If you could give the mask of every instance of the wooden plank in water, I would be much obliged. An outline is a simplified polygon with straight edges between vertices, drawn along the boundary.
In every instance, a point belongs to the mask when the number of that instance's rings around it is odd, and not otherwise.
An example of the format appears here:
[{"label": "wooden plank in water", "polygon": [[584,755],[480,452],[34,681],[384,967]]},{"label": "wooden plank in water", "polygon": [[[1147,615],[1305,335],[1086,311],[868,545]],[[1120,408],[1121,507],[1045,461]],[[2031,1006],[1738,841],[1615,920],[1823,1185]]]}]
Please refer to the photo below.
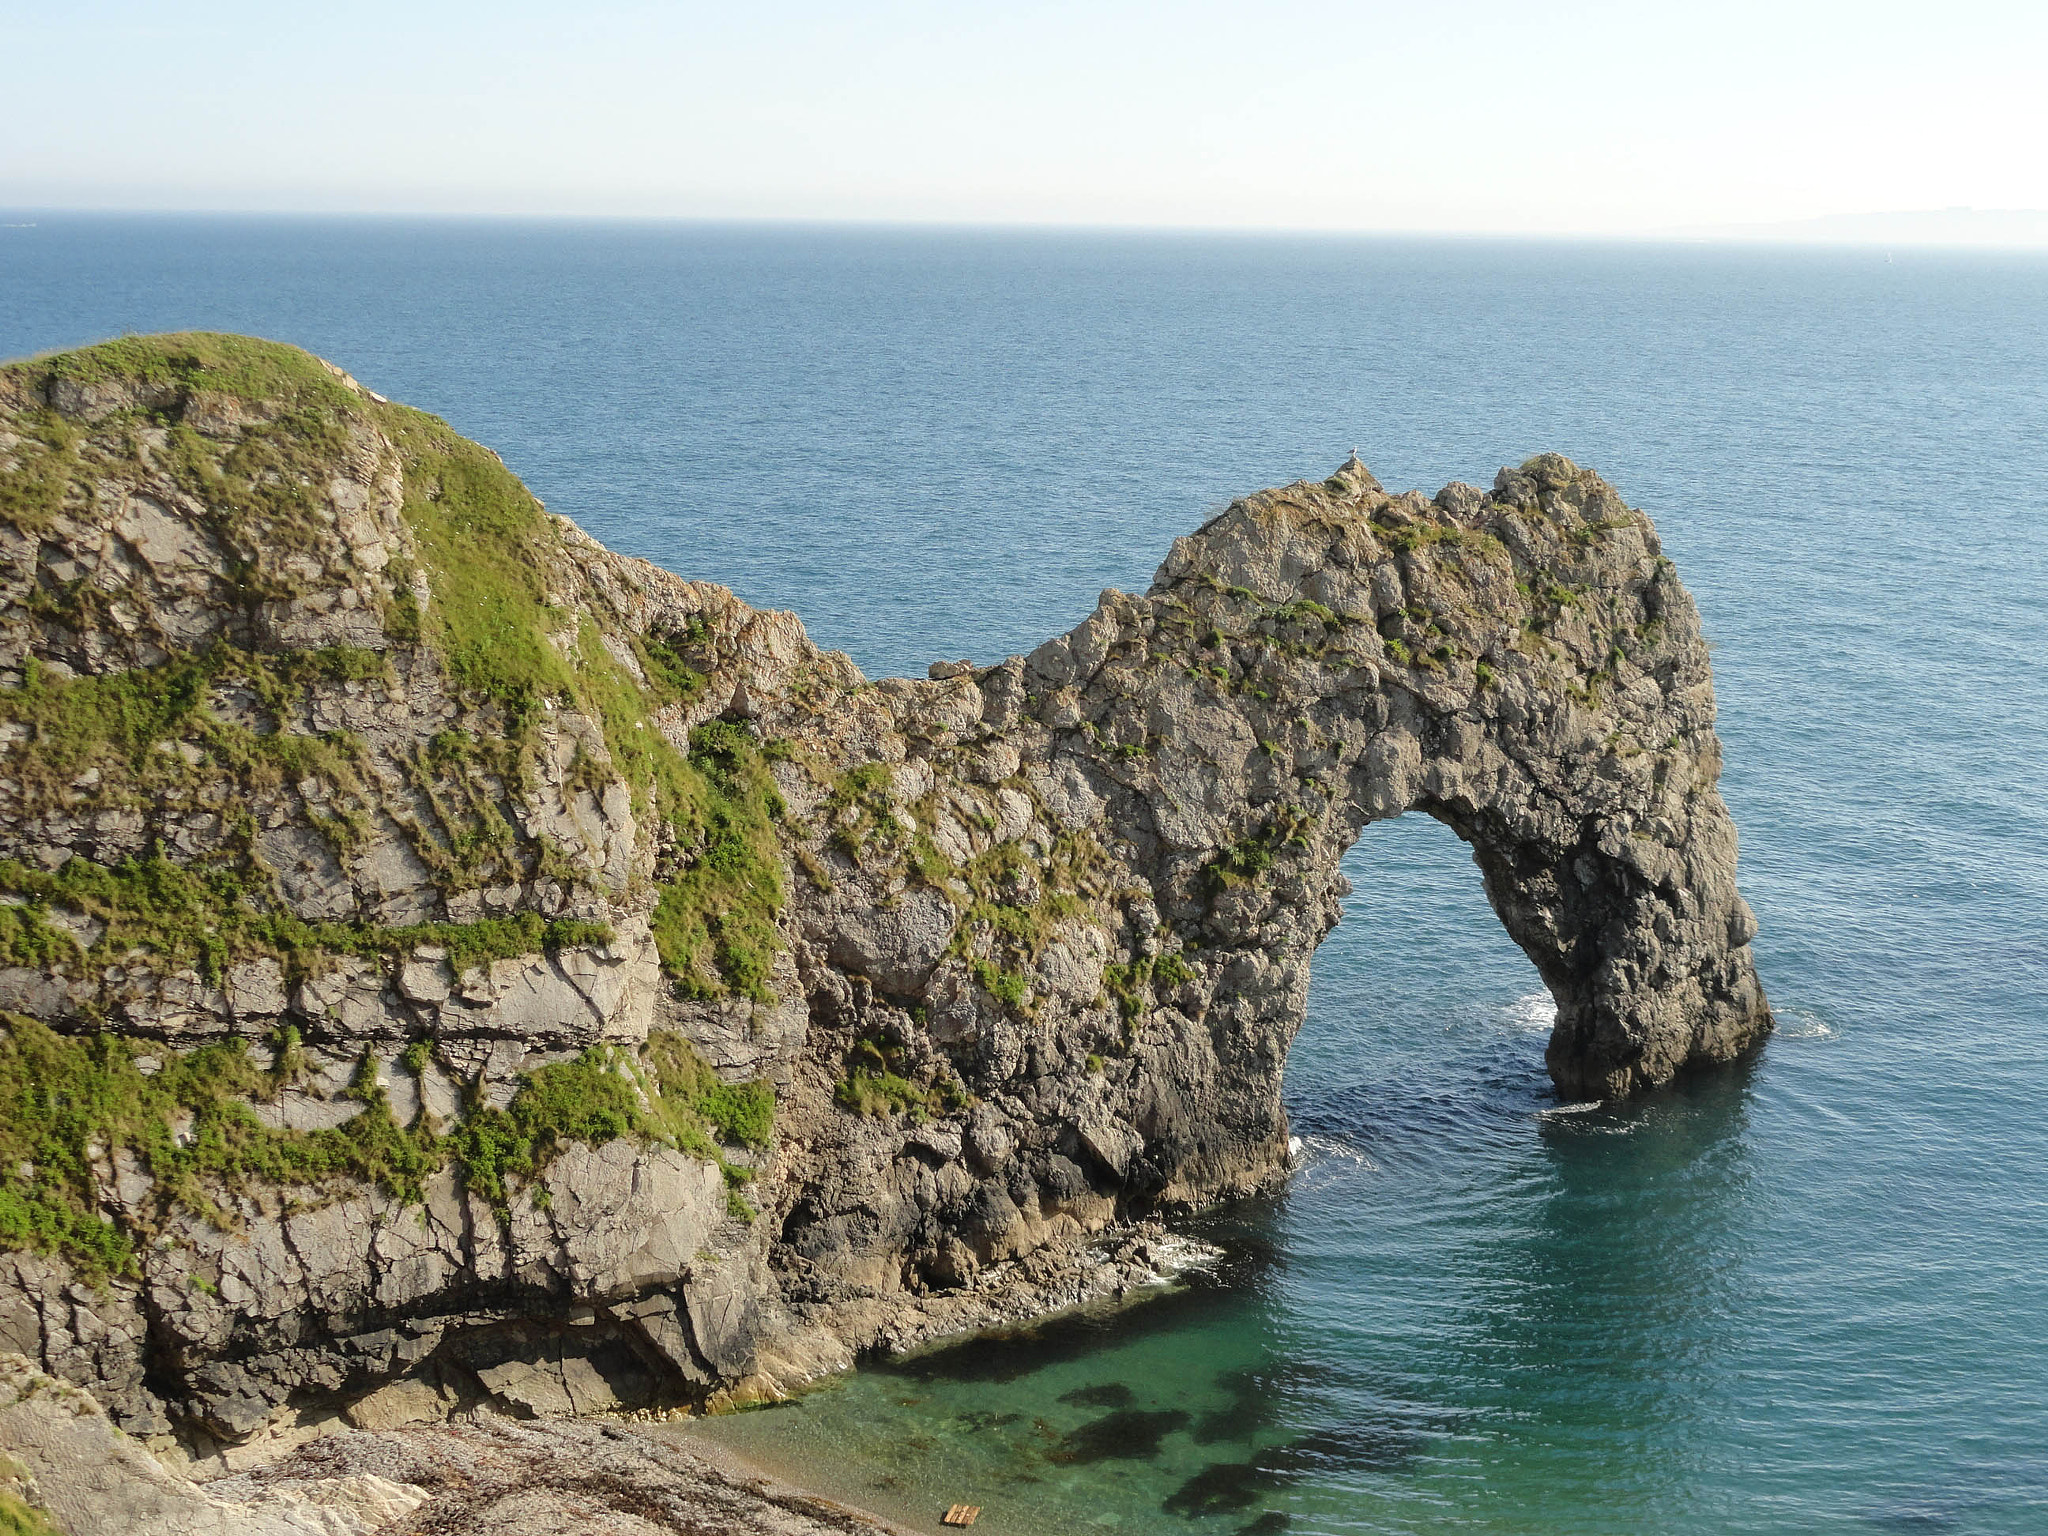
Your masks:
[{"label": "wooden plank in water", "polygon": [[949,1526],[967,1527],[973,1525],[981,1512],[981,1507],[962,1504],[951,1505],[943,1517],[942,1523]]}]

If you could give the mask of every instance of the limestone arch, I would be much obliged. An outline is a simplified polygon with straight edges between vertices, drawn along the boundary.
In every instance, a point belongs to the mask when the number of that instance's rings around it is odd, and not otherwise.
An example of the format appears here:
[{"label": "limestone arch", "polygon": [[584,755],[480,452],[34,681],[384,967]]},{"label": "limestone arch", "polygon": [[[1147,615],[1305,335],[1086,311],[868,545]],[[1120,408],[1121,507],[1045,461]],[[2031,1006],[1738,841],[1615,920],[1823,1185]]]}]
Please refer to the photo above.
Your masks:
[{"label": "limestone arch", "polygon": [[1596,475],[1550,454],[1500,475],[1491,493],[1455,483],[1433,498],[1388,495],[1355,458],[1331,477],[1245,498],[1176,545],[1143,598],[1108,592],[1091,618],[1022,664],[1037,720],[1054,728],[1054,754],[1082,761],[1104,793],[1112,833],[1135,851],[1172,923],[1248,960],[1223,972],[1210,1005],[1284,1045],[1300,1022],[1309,957],[1332,923],[1341,854],[1374,822],[1414,811],[1444,823],[1473,849],[1493,911],[1536,968],[1559,1007],[1545,1061],[1561,1093],[1612,1099],[1665,1082],[1688,1067],[1733,1059],[1769,1031],[1770,1017],[1748,947],[1756,922],[1735,886],[1736,831],[1716,787],[1720,766],[1710,668],[1697,614],[1649,522]]}]

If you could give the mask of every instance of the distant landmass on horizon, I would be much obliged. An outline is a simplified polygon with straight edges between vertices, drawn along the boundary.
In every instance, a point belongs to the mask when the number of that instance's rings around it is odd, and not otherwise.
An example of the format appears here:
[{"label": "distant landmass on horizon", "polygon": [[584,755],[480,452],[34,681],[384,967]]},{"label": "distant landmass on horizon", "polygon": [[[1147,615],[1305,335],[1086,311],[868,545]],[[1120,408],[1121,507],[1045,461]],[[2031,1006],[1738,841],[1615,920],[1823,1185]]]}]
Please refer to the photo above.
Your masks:
[{"label": "distant landmass on horizon", "polygon": [[1686,227],[1672,232],[1688,238],[1745,239],[1842,244],[1882,243],[2013,248],[2048,247],[2048,210],[1951,208],[1928,210],[1838,214],[1808,219],[1766,223]]}]

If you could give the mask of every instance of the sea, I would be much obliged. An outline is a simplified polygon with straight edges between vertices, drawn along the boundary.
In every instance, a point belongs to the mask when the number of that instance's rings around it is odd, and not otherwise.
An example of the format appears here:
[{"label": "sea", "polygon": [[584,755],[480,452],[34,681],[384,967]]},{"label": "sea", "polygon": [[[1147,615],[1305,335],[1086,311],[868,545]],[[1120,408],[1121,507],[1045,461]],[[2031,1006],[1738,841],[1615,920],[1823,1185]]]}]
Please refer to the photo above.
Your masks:
[{"label": "sea", "polygon": [[496,448],[546,502],[613,546],[800,616],[873,676],[920,675],[932,659],[1000,660],[1078,622],[1105,586],[1143,591],[1169,544],[1241,493],[1330,472],[1355,448],[1389,487],[1434,490],[1552,449],[1597,469],[1654,518],[1705,619],[1759,967],[1781,1027],[1755,1060],[1616,1108],[1560,1101],[1541,1068],[1551,1007],[1535,971],[1494,921],[1467,850],[1441,825],[1409,818],[1370,827],[1345,860],[1356,889],[1322,951],[1284,1089],[1301,1155],[1286,1189],[1191,1222],[1225,1257],[1146,1303],[855,1369],[790,1403],[696,1429],[836,1496],[930,1529],[946,1504],[973,1503],[991,1534],[2048,1532],[2048,254],[810,226],[158,218],[11,213],[0,221],[0,356],[167,328],[231,329],[299,343]]}]

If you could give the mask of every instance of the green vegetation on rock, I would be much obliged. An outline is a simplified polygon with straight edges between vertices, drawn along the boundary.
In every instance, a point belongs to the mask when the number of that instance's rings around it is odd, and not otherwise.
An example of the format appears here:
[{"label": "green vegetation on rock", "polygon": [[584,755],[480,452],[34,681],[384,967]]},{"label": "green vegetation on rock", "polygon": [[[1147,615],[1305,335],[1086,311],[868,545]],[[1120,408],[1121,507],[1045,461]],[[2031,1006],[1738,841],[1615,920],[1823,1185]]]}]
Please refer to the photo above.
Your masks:
[{"label": "green vegetation on rock", "polygon": [[[227,1220],[215,1196],[257,1186],[372,1185],[407,1203],[423,1199],[425,1178],[449,1160],[461,1169],[464,1186],[504,1213],[516,1183],[531,1185],[572,1141],[599,1145],[629,1134],[717,1161],[734,1183],[751,1176],[727,1162],[719,1143],[764,1147],[772,1132],[773,1092],[767,1083],[724,1084],[679,1036],[657,1034],[648,1043],[644,1068],[625,1052],[603,1045],[524,1075],[507,1108],[476,1106],[444,1134],[425,1122],[409,1128],[396,1123],[375,1062],[365,1058],[348,1093],[362,1108],[339,1126],[310,1132],[275,1128],[257,1116],[255,1104],[275,1099],[303,1070],[296,1033],[280,1031],[270,1068],[259,1067],[239,1039],[178,1053],[110,1035],[66,1036],[21,1015],[0,1016],[0,1250],[35,1249],[61,1254],[90,1279],[134,1272],[136,1233],[101,1214],[99,1191],[126,1152],[154,1179],[160,1205]],[[402,1065],[420,1071],[427,1052],[407,1049]]]},{"label": "green vegetation on rock", "polygon": [[783,901],[780,847],[772,824],[781,814],[781,801],[746,727],[718,720],[694,729],[687,754],[676,749],[652,718],[663,704],[692,700],[704,685],[671,636],[645,635],[633,640],[645,685],[621,664],[587,616],[577,624],[574,651],[566,658],[547,637],[568,627],[568,618],[547,602],[546,571],[559,528],[495,456],[420,413],[406,412],[393,433],[407,457],[406,518],[420,541],[434,595],[430,633],[457,684],[498,705],[513,737],[529,727],[538,706],[559,698],[600,722],[614,770],[629,784],[637,808],[669,824],[686,860],[661,886],[652,924],[664,968],[687,996],[708,997],[730,990],[758,1001],[773,1000],[766,981],[780,942],[774,923]]},{"label": "green vegetation on rock", "polygon": [[0,520],[29,532],[45,528],[62,510],[80,469],[77,428],[54,411],[38,410],[26,413],[30,435],[11,450],[11,463],[0,467]]},{"label": "green vegetation on rock", "polygon": [[[8,771],[32,797],[45,798],[75,787],[77,778],[98,771],[92,798],[98,803],[126,803],[231,774],[244,793],[316,776],[342,788],[354,786],[354,751],[347,739],[279,731],[263,733],[220,718],[210,703],[214,689],[235,684],[252,694],[277,716],[287,716],[310,684],[388,677],[387,664],[377,653],[346,647],[268,654],[217,646],[152,667],[98,676],[63,678],[29,657],[18,688],[0,690],[0,720],[14,727],[20,738],[7,755]],[[178,750],[181,742],[199,755],[196,762]]]},{"label": "green vegetation on rock", "polygon": [[1095,906],[1109,895],[1104,880],[1108,861],[1099,844],[1086,831],[1060,834],[1041,858],[1032,859],[1015,840],[997,844],[958,868],[940,885],[962,910],[948,953],[967,958],[978,985],[1011,1009],[1025,1011],[1030,973],[1065,923],[1090,920]]},{"label": "green vegetation on rock", "polygon": [[679,834],[697,842],[694,859],[661,888],[651,925],[663,965],[686,996],[711,996],[727,987],[760,1003],[774,1000],[767,981],[781,939],[773,922],[784,900],[780,845],[774,827],[786,810],[753,737],[745,726],[719,721],[692,730],[688,763],[695,775],[689,799],[679,796],[671,811]]},{"label": "green vegetation on rock", "polygon": [[[561,850],[531,831],[518,803],[537,792],[549,712],[575,712],[602,732],[577,747],[566,790],[600,795],[622,779],[643,829],[658,828],[656,939],[664,966],[688,995],[768,999],[784,880],[776,824],[784,811],[761,749],[744,726],[714,721],[673,742],[677,709],[702,695],[714,637],[700,617],[673,633],[608,632],[561,595],[583,554],[501,461],[430,415],[376,399],[300,350],[233,336],[134,337],[0,369],[16,435],[0,453],[0,520],[30,534],[128,487],[189,508],[214,600],[248,614],[245,636],[356,558],[358,534],[337,537],[334,477],[395,450],[410,545],[356,565],[344,606],[367,600],[391,649],[182,646],[90,576],[44,581],[25,600],[45,632],[85,637],[131,635],[153,664],[77,675],[29,657],[0,699],[1,763],[24,819],[110,814],[156,833],[143,851],[108,861],[0,858],[0,961],[70,978],[82,1020],[107,1016],[98,978],[189,972],[222,986],[240,963],[273,959],[291,982],[352,956],[398,959],[438,951],[458,973],[499,959],[612,940],[608,926],[523,912],[474,922],[401,925],[303,920],[283,898],[260,831],[278,809],[321,834],[343,869],[393,821],[443,896],[537,877],[575,883]],[[269,1126],[254,1107],[286,1090],[304,1053],[287,1031],[268,1070],[238,1041],[170,1054],[113,1035],[62,1035],[31,1019],[5,1019],[0,1045],[0,1247],[46,1247],[100,1276],[132,1268],[134,1234],[102,1217],[102,1183],[117,1152],[148,1169],[160,1204],[222,1218],[214,1202],[242,1185],[374,1185],[405,1201],[444,1163],[499,1209],[567,1144],[639,1136],[717,1160],[735,1192],[751,1175],[718,1148],[767,1145],[774,1119],[768,1084],[726,1085],[678,1037],[656,1037],[639,1059],[605,1046],[525,1075],[509,1103],[474,1105],[451,1126],[398,1126],[370,1061],[350,1091],[362,1107],[335,1129],[304,1133]],[[430,741],[397,749],[314,728],[338,690],[417,688],[435,660],[462,708]],[[403,1070],[425,1072],[433,1049],[424,1039],[404,1049]]]},{"label": "green vegetation on rock", "polygon": [[[502,1214],[508,1209],[512,1179],[532,1187],[565,1146],[577,1141],[597,1146],[630,1134],[645,1143],[669,1145],[719,1164],[730,1188],[751,1180],[752,1171],[727,1162],[719,1142],[764,1148],[772,1133],[774,1092],[768,1083],[724,1084],[682,1036],[656,1031],[640,1060],[612,1045],[591,1046],[574,1058],[526,1073],[505,1110],[486,1105],[470,1111],[443,1140],[463,1170],[465,1185]],[[535,1198],[545,1202],[545,1188],[535,1187]]]},{"label": "green vegetation on rock", "polygon": [[597,1146],[646,1128],[634,1085],[622,1072],[615,1048],[593,1045],[571,1060],[547,1065],[525,1076],[505,1110],[484,1104],[468,1113],[448,1135],[450,1149],[463,1168],[466,1187],[502,1213],[509,1205],[508,1180],[537,1180],[566,1144],[578,1141]]},{"label": "green vegetation on rock", "polygon": [[1206,868],[1205,873],[1212,895],[1253,884],[1273,865],[1276,854],[1286,847],[1306,848],[1314,817],[1298,807],[1284,805],[1279,807],[1260,829],[1226,848]]},{"label": "green vegetation on rock", "polygon": [[765,1079],[735,1085],[721,1080],[684,1037],[668,1031],[656,1031],[650,1035],[644,1059],[657,1089],[648,1099],[660,1128],[681,1148],[708,1154],[708,1143],[702,1140],[705,1126],[726,1142],[759,1149],[767,1148],[773,1133],[774,1091]]},{"label": "green vegetation on rock", "polygon": [[1168,952],[1154,957],[1140,956],[1127,963],[1110,963],[1104,967],[1104,987],[1127,1024],[1152,1007],[1152,989],[1172,990],[1194,979],[1194,973],[1179,953]]},{"label": "green vegetation on rock", "polygon": [[494,454],[462,437],[437,418],[404,407],[388,407],[378,414],[405,461],[404,517],[419,544],[433,598],[423,631],[457,686],[500,707],[507,735],[517,735],[547,700],[573,698],[577,691],[570,663],[547,638],[573,621],[547,600],[548,556],[560,535],[542,507]]},{"label": "green vegetation on rock", "polygon": [[[422,1180],[440,1159],[431,1137],[397,1128],[372,1071],[364,1070],[352,1092],[365,1108],[339,1127],[313,1132],[284,1131],[263,1124],[249,1101],[276,1097],[285,1076],[258,1068],[240,1039],[205,1046],[188,1053],[158,1052],[155,1071],[142,1070],[143,1045],[111,1035],[61,1036],[36,1020],[6,1014],[0,1048],[0,1249],[36,1248],[63,1254],[90,1277],[133,1271],[133,1235],[100,1213],[95,1185],[114,1171],[117,1154],[128,1151],[148,1169],[165,1201],[222,1220],[212,1192],[261,1184],[316,1184],[339,1178],[374,1184],[401,1198],[418,1199]],[[281,1040],[279,1066],[289,1060]]]},{"label": "green vegetation on rock", "polygon": [[[456,973],[497,960],[576,946],[607,944],[613,935],[607,925],[565,919],[547,920],[532,912],[462,924],[440,923],[394,926],[307,921],[268,901],[268,891],[232,867],[176,862],[157,850],[110,867],[74,857],[54,873],[32,868],[12,859],[0,860],[0,890],[22,904],[0,907],[0,960],[46,969],[74,961],[86,965],[132,964],[139,954],[165,971],[195,970],[210,984],[219,985],[234,964],[265,957],[278,960],[288,980],[316,973],[332,955],[405,956],[427,945],[443,948]],[[98,939],[86,949],[53,920],[53,909],[89,918],[103,927]]]},{"label": "green vegetation on rock", "polygon": [[830,839],[833,847],[854,863],[859,864],[871,846],[887,849],[900,845],[908,830],[896,815],[890,797],[892,774],[887,763],[872,762],[859,765],[842,775],[826,798],[822,810],[832,828]]},{"label": "green vegetation on rock", "polygon": [[971,970],[977,984],[992,997],[1015,1011],[1024,1011],[1029,991],[1028,979],[1024,974],[987,960],[978,958],[971,962]]},{"label": "green vegetation on rock", "polygon": [[62,1536],[43,1511],[27,1503],[13,1492],[0,1488],[0,1536]]},{"label": "green vegetation on rock", "polygon": [[834,1099],[840,1107],[861,1115],[878,1116],[907,1113],[916,1121],[966,1108],[972,1101],[957,1079],[944,1072],[931,1074],[927,1081],[916,1081],[905,1072],[900,1048],[877,1039],[858,1039],[848,1055],[846,1073],[835,1086]]},{"label": "green vegetation on rock", "polygon": [[188,332],[128,336],[73,351],[48,355],[15,366],[57,379],[85,384],[132,382],[200,394],[220,395],[252,403],[274,402],[289,408],[308,406],[346,408],[359,403],[338,374],[308,353],[291,346],[228,333]]}]

